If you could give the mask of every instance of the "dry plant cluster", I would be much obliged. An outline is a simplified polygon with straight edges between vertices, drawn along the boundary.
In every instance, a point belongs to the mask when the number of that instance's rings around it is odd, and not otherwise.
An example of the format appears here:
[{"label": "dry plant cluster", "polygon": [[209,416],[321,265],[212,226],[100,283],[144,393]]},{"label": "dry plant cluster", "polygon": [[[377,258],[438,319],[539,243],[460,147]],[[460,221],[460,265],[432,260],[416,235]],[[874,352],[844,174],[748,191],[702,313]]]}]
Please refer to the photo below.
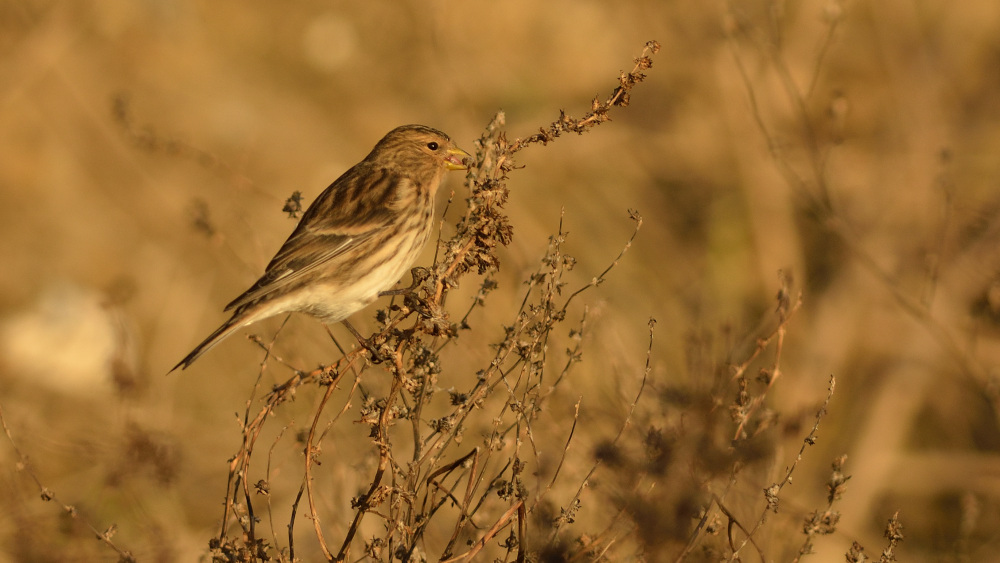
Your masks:
[{"label": "dry plant cluster", "polygon": [[[503,211],[516,153],[534,144],[544,145],[569,132],[580,134],[608,120],[612,108],[627,106],[632,88],[644,79],[660,46],[652,40],[607,100],[594,99],[591,111],[580,120],[565,114],[530,137],[506,140],[503,113],[497,113],[475,145],[475,158],[467,178],[466,211],[448,240],[439,240],[436,258],[430,269],[414,268],[412,284],[402,300],[376,312],[380,328],[364,346],[354,347],[335,362],[309,371],[268,356],[261,365],[274,361],[292,370],[292,377],[267,392],[258,411],[252,395],[244,417],[244,443],[231,461],[223,530],[210,544],[216,561],[296,560],[295,528],[310,525],[324,558],[334,561],[352,560],[352,549],[373,560],[458,561],[487,556],[496,560],[584,560],[676,556],[738,559],[749,545],[765,560],[765,547],[754,540],[772,512],[778,512],[780,497],[806,447],[816,441],[819,423],[833,394],[834,380],[798,455],[780,481],[763,489],[766,501],[755,523],[745,525],[728,509],[726,497],[747,467],[772,463],[774,412],[765,408],[767,392],[780,375],[781,350],[788,321],[801,303],[785,277],[777,298],[777,325],[739,364],[712,370],[713,385],[688,392],[685,403],[666,405],[690,417],[686,431],[673,413],[664,426],[647,426],[642,444],[628,444],[634,413],[647,388],[656,320],[650,319],[646,366],[617,436],[597,446],[590,469],[569,490],[576,493],[557,500],[554,489],[565,493],[569,477],[562,471],[579,421],[581,397],[574,406],[574,418],[552,428],[538,419],[552,396],[571,383],[574,366],[583,360],[587,323],[586,308],[578,321],[567,317],[571,302],[586,290],[598,286],[628,251],[643,222],[639,213],[629,211],[636,229],[613,262],[587,284],[570,292],[563,289],[576,260],[566,252],[567,236],[560,224],[508,323],[485,365],[456,368],[476,376],[469,389],[439,389],[439,374],[451,367],[443,357],[448,347],[459,345],[481,306],[498,286],[491,274],[500,266],[496,249],[509,243],[514,231]],[[305,387],[318,386],[323,395],[297,439],[303,449],[301,483],[284,533],[278,534],[269,498],[273,444],[265,457],[257,442],[275,410]],[[356,400],[358,421],[367,427],[377,459],[369,482],[351,502],[350,517],[320,510],[317,491],[324,457],[338,446],[328,437],[331,427],[345,422]],[[808,516],[800,555],[809,554],[812,536],[836,530],[834,504],[846,482],[842,458],[836,460],[828,506]],[[600,522],[597,533],[577,526],[589,483],[603,466],[607,478],[623,485],[614,495],[591,504],[587,523]],[[479,292],[458,319],[444,307],[449,290],[478,276]],[[565,432],[562,452],[540,451],[536,434]],[[768,351],[773,356],[754,378],[749,372]],[[379,532],[362,536],[363,521],[373,519]],[[294,214],[299,206],[294,194],[284,208]],[[668,386],[659,390],[666,395],[685,392]],[[676,462],[694,459],[695,471]],[[256,342],[269,354],[270,346],[257,337]],[[554,354],[566,341],[565,354]],[[726,483],[717,492],[714,481]]]}]

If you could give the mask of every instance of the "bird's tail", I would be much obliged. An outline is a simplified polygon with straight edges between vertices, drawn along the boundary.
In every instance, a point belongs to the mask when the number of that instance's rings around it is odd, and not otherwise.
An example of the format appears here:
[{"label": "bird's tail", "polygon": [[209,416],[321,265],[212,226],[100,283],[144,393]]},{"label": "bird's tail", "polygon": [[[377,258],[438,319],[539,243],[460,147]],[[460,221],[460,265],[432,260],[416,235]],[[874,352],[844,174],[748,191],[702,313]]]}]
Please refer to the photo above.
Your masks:
[{"label": "bird's tail", "polygon": [[186,369],[203,354],[247,323],[241,321],[246,321],[242,315],[236,314],[210,335],[168,372],[171,373],[179,368]]}]

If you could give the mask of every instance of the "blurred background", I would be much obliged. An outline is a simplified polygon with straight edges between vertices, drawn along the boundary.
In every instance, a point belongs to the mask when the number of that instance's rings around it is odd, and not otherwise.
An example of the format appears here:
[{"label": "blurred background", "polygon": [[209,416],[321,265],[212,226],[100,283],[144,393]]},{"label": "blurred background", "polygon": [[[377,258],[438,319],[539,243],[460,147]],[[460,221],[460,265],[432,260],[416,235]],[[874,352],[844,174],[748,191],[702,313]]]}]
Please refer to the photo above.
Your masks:
[{"label": "blurred background", "polygon": [[[774,554],[794,552],[800,518],[823,503],[831,459],[847,453],[849,481],[838,532],[819,541],[815,561],[839,561],[854,540],[879,553],[886,520],[898,510],[906,531],[900,558],[912,561],[988,561],[1000,556],[1000,388],[996,373],[1000,350],[1000,4],[994,1],[632,2],[585,1],[272,3],[213,0],[0,1],[0,234],[4,247],[0,292],[0,407],[14,439],[43,483],[98,527],[118,524],[116,540],[143,560],[188,561],[201,557],[219,526],[228,460],[240,443],[239,421],[258,369],[261,351],[239,334],[184,372],[163,375],[226,317],[221,308],[253,282],[295,224],[280,209],[296,189],[307,203],[397,124],[423,123],[446,131],[468,150],[497,109],[506,111],[508,138],[529,135],[564,111],[580,117],[595,96],[607,97],[650,38],[663,45],[631,103],[594,131],[523,151],[509,182],[514,242],[501,253],[500,287],[479,322],[500,326],[562,217],[579,287],[611,263],[633,230],[627,208],[645,217],[639,237],[604,285],[585,294],[591,332],[575,382],[592,416],[615,429],[642,376],[649,316],[658,319],[651,378],[661,383],[695,377],[692,341],[714,340],[712,354],[724,359],[734,341],[751,341],[771,316],[782,270],[791,275],[804,303],[788,327],[780,375],[767,400],[777,412],[812,415],[833,374],[839,383],[816,446],[807,451],[783,509],[789,534],[768,539]],[[9,442],[0,445],[0,561],[115,560],[115,555],[53,505],[41,502]],[[327,333],[311,318],[293,316],[276,350],[308,366],[331,360]],[[449,219],[462,213],[466,192],[456,174],[442,188],[440,205],[454,192]],[[771,478],[792,461],[807,427],[791,436]],[[280,317],[243,332],[273,336]],[[824,189],[835,214],[818,213],[813,203]],[[474,376],[472,370],[443,375],[455,381]],[[372,328],[371,315],[360,313],[355,324]],[[498,341],[499,328],[478,337]]]}]

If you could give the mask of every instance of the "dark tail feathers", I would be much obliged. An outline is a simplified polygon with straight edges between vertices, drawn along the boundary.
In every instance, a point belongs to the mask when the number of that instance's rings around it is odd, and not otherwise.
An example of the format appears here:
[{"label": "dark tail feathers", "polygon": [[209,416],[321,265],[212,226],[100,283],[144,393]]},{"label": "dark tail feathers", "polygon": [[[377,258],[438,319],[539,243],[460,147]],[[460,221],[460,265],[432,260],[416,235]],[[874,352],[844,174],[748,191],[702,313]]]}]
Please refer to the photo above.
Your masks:
[{"label": "dark tail feathers", "polygon": [[227,321],[210,335],[168,372],[171,373],[179,368],[183,370],[188,367],[202,355],[243,325],[238,321],[242,320],[239,315],[235,315]]}]

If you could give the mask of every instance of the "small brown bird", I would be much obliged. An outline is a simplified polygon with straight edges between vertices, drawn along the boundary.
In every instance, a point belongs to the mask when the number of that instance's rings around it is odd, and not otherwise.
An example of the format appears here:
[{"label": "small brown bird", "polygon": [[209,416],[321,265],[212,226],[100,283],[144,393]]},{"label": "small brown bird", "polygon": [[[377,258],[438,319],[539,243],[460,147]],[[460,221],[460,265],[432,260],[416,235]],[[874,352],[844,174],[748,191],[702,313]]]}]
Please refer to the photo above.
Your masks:
[{"label": "small brown bird", "polygon": [[226,306],[225,311],[233,310],[232,316],[174,367],[185,369],[212,347],[243,326],[284,312],[305,312],[327,323],[341,321],[376,300],[379,294],[397,282],[417,258],[432,230],[435,193],[446,171],[468,169],[465,160],[470,155],[457,147],[445,133],[426,126],[406,125],[389,131],[363,160],[349,169],[320,194],[304,214],[297,226],[267,266],[262,277],[244,293]]}]

